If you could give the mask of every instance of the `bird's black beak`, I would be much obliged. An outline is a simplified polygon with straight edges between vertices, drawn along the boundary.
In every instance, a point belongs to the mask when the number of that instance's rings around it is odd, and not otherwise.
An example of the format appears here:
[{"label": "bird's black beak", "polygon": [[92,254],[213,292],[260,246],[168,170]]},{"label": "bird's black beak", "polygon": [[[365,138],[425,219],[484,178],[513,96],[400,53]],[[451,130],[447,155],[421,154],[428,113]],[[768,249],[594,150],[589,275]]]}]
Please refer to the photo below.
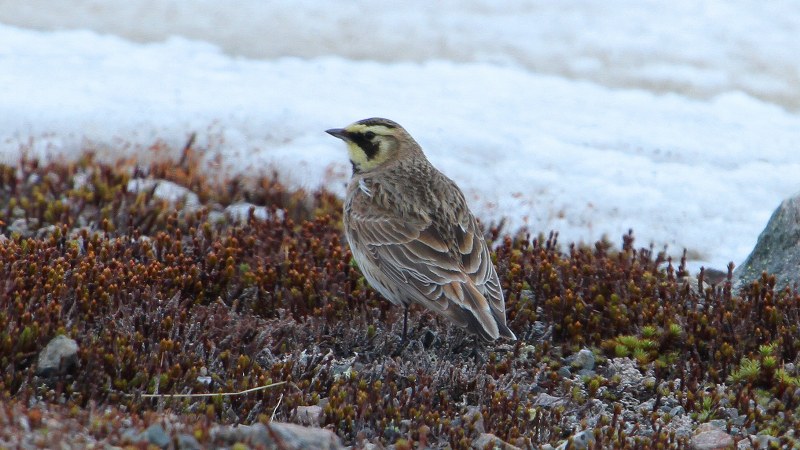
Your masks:
[{"label": "bird's black beak", "polygon": [[349,140],[349,136],[347,131],[344,129],[329,129],[325,132],[333,136],[343,140]]}]

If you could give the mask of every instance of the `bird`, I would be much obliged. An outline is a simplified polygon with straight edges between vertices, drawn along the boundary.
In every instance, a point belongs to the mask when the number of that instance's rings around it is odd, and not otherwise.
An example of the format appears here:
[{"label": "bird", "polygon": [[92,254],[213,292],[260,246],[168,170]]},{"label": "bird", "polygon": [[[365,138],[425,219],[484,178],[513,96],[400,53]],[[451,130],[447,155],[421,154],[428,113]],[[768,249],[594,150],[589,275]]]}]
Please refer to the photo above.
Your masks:
[{"label": "bird", "polygon": [[402,343],[406,341],[409,305],[418,304],[490,343],[502,337],[516,341],[516,337],[506,324],[504,293],[482,232],[459,187],[430,163],[420,146],[405,129],[395,122],[385,118],[368,118],[353,123],[343,128],[330,129],[325,132],[346,142],[352,170],[343,206],[343,228],[354,259],[368,283],[391,303],[404,308]]}]

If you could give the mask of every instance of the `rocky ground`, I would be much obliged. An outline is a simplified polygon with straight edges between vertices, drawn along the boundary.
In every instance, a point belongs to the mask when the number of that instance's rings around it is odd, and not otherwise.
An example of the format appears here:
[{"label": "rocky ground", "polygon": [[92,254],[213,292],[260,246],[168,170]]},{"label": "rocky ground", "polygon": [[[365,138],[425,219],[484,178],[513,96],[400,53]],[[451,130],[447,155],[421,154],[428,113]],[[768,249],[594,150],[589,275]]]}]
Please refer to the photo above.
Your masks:
[{"label": "rocky ground", "polygon": [[789,281],[760,273],[748,262],[749,279],[728,274],[690,274],[652,248],[637,248],[632,233],[618,245],[603,241],[589,247],[559,244],[556,236],[505,235],[498,225],[487,229],[507,298],[509,324],[520,340],[484,345],[422,310],[412,309],[409,346],[398,347],[403,315],[367,287],[342,240],[340,202],[328,193],[289,192],[273,180],[215,183],[204,178],[189,147],[180,161],[143,167],[127,161],[110,167],[87,157],[75,164],[25,162],[0,168],[0,447],[16,448],[209,448],[674,448],[799,448],[800,365],[800,297]]}]

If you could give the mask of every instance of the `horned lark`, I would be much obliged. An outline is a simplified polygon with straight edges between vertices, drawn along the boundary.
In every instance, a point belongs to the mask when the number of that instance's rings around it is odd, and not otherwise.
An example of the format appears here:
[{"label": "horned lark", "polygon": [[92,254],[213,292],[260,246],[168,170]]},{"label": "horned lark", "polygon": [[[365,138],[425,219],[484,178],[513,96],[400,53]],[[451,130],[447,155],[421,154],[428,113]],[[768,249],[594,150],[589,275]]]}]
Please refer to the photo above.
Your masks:
[{"label": "horned lark", "polygon": [[417,303],[488,341],[492,341],[502,336],[516,340],[515,334],[506,326],[504,296],[484,238],[462,192],[455,183],[431,165],[417,142],[397,123],[387,119],[371,118],[356,122],[342,129],[331,129],[326,132],[346,142],[353,170],[344,205],[344,229],[353,255],[369,284],[395,305],[404,306],[403,343],[406,336],[408,308],[411,303]]}]

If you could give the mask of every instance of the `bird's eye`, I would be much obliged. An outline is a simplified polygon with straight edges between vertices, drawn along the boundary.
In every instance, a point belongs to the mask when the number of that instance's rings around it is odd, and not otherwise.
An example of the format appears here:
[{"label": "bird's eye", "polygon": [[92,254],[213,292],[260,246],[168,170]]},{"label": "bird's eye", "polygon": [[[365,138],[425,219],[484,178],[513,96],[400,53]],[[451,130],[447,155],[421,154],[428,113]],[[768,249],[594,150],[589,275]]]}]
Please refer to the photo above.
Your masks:
[{"label": "bird's eye", "polygon": [[372,140],[376,135],[375,133],[371,131],[367,131],[364,135],[368,140]]}]

